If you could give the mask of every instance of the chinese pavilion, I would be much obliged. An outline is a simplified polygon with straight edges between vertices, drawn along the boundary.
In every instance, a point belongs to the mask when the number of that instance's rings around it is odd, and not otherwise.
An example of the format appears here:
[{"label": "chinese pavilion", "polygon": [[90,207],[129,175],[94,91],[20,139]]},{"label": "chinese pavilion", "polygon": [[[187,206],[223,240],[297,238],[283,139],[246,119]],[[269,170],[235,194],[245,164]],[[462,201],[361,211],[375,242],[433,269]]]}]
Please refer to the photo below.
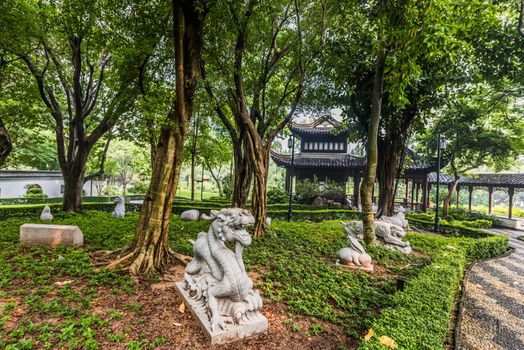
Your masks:
[{"label": "chinese pavilion", "polygon": [[[344,127],[329,115],[310,123],[303,124],[291,123],[290,129],[294,136],[300,139],[300,153],[295,154],[292,165],[292,156],[280,154],[272,151],[270,156],[277,165],[286,169],[286,192],[289,188],[291,174],[298,180],[311,179],[315,176],[320,180],[328,179],[345,184],[351,177],[353,184],[352,203],[358,203],[360,179],[365,169],[366,157],[352,154],[348,146],[349,129]],[[406,190],[404,203],[413,207],[418,205],[424,212],[427,208],[429,187],[428,178],[429,173],[436,171],[437,167],[436,159],[425,161],[410,150],[406,151],[412,161],[401,176],[406,182]],[[411,188],[411,197],[408,193]]]}]

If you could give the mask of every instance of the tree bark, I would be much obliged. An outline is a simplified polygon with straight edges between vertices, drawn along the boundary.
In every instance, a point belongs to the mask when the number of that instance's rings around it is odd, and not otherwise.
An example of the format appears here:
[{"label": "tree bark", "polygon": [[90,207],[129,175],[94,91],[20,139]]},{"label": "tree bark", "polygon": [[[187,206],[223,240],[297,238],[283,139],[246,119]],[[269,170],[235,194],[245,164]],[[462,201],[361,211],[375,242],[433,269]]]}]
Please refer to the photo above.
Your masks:
[{"label": "tree bark", "polygon": [[188,132],[194,101],[194,96],[200,71],[201,51],[203,36],[203,23],[207,11],[198,0],[192,1],[173,0],[173,31],[175,50],[175,76],[176,96],[171,110],[161,130],[159,141],[155,153],[155,164],[149,189],[146,195],[133,240],[129,246],[123,250],[118,258],[107,266],[113,268],[122,264],[128,266],[131,274],[136,275],[149,276],[157,272],[162,273],[175,256],[169,247],[168,240],[169,226],[173,204],[179,180],[181,166],[183,161],[183,150],[184,140]]},{"label": "tree bark", "polygon": [[254,171],[253,191],[252,200],[252,212],[256,221],[254,231],[254,236],[259,237],[266,232],[267,201],[267,183],[269,159],[269,147],[262,147],[264,148],[255,152],[260,156],[252,160]]},{"label": "tree bark", "polygon": [[12,143],[10,135],[6,128],[5,127],[2,119],[0,116],[0,168],[3,166],[12,150]]},{"label": "tree bark", "polygon": [[450,164],[453,170],[454,179],[450,187],[449,188],[447,196],[443,199],[442,216],[444,217],[448,216],[450,204],[454,194],[456,193],[456,191],[460,178],[458,171],[455,166],[455,162],[452,156]]},{"label": "tree bark", "polygon": [[247,139],[244,135],[237,143],[233,142],[234,148],[233,147],[234,159],[234,185],[232,199],[232,206],[234,207],[245,208],[248,201],[253,174],[253,171],[247,155]]},{"label": "tree bark", "polygon": [[379,209],[377,216],[385,215],[390,216],[394,214],[395,184],[395,179],[399,176],[398,171],[403,145],[402,141],[398,136],[391,139],[387,137],[384,139],[380,138],[378,142],[378,159],[377,176],[379,187],[378,205]]},{"label": "tree bark", "polygon": [[376,60],[375,73],[372,100],[372,110],[371,112],[366,146],[367,154],[366,168],[363,176],[363,180],[361,186],[360,195],[362,203],[362,214],[364,233],[364,239],[366,243],[371,244],[375,242],[374,216],[372,208],[372,196],[373,188],[375,183],[378,159],[378,132],[382,103],[384,77],[384,73],[386,54],[382,48],[377,55]]}]

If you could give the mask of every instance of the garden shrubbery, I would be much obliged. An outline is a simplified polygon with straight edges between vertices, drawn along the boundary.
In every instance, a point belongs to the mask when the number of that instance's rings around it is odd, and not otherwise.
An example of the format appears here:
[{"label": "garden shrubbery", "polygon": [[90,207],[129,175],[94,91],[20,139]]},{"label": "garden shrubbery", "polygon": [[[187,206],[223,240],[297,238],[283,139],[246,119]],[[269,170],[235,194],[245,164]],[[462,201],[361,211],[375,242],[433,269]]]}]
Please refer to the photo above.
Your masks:
[{"label": "garden shrubbery", "polygon": [[448,224],[446,228],[452,231],[454,237],[445,237],[434,235],[410,233],[407,239],[411,242],[414,249],[424,251],[433,256],[432,262],[421,270],[416,278],[408,281],[404,290],[395,294],[392,298],[392,306],[384,310],[372,326],[373,336],[361,344],[358,350],[388,349],[380,342],[380,337],[384,336],[393,339],[400,349],[425,350],[442,349],[448,336],[449,326],[453,308],[464,274],[465,264],[481,259],[493,257],[504,253],[508,246],[508,237],[500,235],[494,235],[486,232],[461,225],[455,226]]}]

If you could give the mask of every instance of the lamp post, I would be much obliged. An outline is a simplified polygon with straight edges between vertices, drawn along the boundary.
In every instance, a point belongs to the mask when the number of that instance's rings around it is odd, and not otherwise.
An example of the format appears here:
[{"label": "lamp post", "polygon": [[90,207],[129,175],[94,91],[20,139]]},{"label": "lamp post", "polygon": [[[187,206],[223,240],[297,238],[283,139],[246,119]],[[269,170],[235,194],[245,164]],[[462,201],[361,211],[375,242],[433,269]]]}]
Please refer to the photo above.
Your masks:
[{"label": "lamp post", "polygon": [[294,134],[288,138],[288,148],[290,148],[292,153],[291,156],[290,178],[289,187],[289,198],[288,211],[288,215],[287,217],[288,221],[291,221],[292,215],[292,204],[293,186],[294,164],[294,158],[295,140],[295,136]]},{"label": "lamp post", "polygon": [[441,151],[444,151],[446,149],[447,143],[445,139],[438,133],[438,137],[437,158],[437,174],[436,191],[435,202],[436,208],[435,219],[435,223],[434,228],[436,232],[439,232],[440,228],[439,217],[439,194],[440,178],[441,156]]}]

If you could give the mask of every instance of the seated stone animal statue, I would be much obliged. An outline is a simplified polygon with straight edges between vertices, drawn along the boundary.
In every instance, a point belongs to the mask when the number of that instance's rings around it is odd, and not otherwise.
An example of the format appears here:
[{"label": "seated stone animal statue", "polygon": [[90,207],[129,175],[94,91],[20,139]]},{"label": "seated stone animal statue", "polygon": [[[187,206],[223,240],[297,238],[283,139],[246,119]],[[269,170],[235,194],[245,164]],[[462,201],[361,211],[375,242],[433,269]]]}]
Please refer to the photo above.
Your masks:
[{"label": "seated stone animal statue", "polygon": [[187,221],[198,221],[200,216],[200,214],[198,210],[194,209],[190,210],[187,210],[181,213],[180,216],[182,220]]},{"label": "seated stone animal statue", "polygon": [[[229,324],[236,325],[241,325],[255,319],[266,319],[258,312],[262,306],[262,300],[258,291],[253,291],[253,283],[246,273],[242,255],[243,249],[251,244],[252,240],[250,235],[245,228],[255,223],[255,219],[247,210],[239,208],[230,208],[217,211],[212,211],[210,216],[203,214],[201,218],[212,221],[207,233],[201,232],[193,243],[194,259],[186,266],[184,280],[185,280],[184,289],[188,291],[191,299],[202,303],[205,307],[212,332],[226,330]],[[235,252],[229,249],[224,243],[235,243]]]},{"label": "seated stone animal statue", "polygon": [[119,196],[115,198],[114,203],[116,203],[116,205],[114,210],[112,213],[112,217],[116,218],[120,218],[123,219],[125,215],[125,197],[121,196]]},{"label": "seated stone animal statue", "polygon": [[394,225],[402,227],[405,230],[409,230],[410,228],[408,220],[406,219],[403,211],[398,211],[395,215],[391,216],[387,216],[383,215],[377,220],[381,221],[388,222]]},{"label": "seated stone animal statue", "polygon": [[47,204],[43,209],[41,213],[40,219],[43,221],[51,221],[53,220],[53,216],[51,212],[50,208]]},{"label": "seated stone animal statue", "polygon": [[373,267],[371,257],[367,254],[362,246],[359,241],[363,237],[358,233],[357,229],[348,223],[340,222],[344,228],[347,234],[347,240],[351,247],[343,248],[338,252],[339,259],[339,263],[344,265],[355,266],[361,266],[368,269]]},{"label": "seated stone animal statue", "polygon": [[[409,242],[402,241],[402,239],[406,234],[405,230],[401,227],[384,221],[375,220],[374,223],[376,238],[386,247],[392,250],[395,250],[404,253],[409,254],[412,250]],[[363,229],[363,225],[361,221],[353,221],[346,224],[354,226],[358,233],[363,235],[364,231]]]}]

